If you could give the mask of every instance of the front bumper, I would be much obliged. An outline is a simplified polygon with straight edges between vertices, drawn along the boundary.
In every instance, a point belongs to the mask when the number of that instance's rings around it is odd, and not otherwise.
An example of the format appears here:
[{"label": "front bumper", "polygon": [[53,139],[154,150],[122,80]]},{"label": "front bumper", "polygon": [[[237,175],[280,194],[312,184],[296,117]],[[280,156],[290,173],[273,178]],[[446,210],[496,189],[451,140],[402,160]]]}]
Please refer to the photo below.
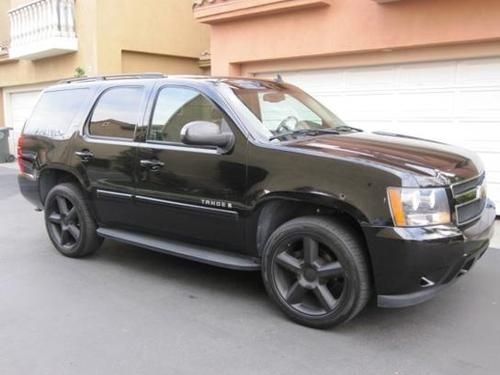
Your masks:
[{"label": "front bumper", "polygon": [[403,307],[418,304],[431,298],[458,278],[467,272],[486,251],[489,245],[489,241],[493,235],[496,210],[492,202],[488,201],[482,215],[476,222],[464,227],[458,227],[454,225],[445,225],[415,228],[363,226],[363,229],[371,258],[378,305],[382,307]]}]

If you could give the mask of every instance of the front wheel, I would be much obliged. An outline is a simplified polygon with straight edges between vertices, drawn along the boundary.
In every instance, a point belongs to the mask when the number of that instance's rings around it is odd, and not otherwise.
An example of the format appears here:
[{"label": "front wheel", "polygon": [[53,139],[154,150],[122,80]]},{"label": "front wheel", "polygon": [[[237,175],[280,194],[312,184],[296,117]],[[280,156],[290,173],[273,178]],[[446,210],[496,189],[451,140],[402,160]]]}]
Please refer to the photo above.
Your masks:
[{"label": "front wheel", "polygon": [[79,187],[71,183],[64,183],[54,187],[47,196],[45,203],[45,221],[48,234],[53,244],[59,252],[66,256],[76,258],[88,255],[96,251],[102,243],[102,239],[96,234],[96,225],[88,207],[88,204]]},{"label": "front wheel", "polygon": [[266,244],[263,255],[262,273],[267,292],[287,316],[298,323],[315,328],[321,328],[337,325],[351,319],[361,311],[369,300],[371,292],[368,262],[362,244],[352,229],[339,220],[320,217],[304,217],[292,220],[284,224],[273,233]]}]

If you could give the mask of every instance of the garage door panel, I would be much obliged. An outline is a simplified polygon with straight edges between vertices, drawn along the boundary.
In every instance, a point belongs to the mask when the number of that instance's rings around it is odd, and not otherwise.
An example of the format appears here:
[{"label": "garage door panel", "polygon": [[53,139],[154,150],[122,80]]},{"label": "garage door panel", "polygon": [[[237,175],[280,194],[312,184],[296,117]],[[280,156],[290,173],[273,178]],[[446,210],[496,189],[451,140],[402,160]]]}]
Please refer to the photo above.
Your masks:
[{"label": "garage door panel", "polygon": [[470,142],[486,149],[487,150],[491,149],[500,151],[499,147],[500,131],[500,121],[473,121],[459,120],[453,128],[454,131],[462,133],[466,139]]},{"label": "garage door panel", "polygon": [[397,66],[379,66],[381,67],[359,68],[346,69],[345,83],[345,87],[347,90],[354,89],[358,89],[377,88],[386,89],[390,87],[396,88],[397,84]]},{"label": "garage door panel", "polygon": [[488,172],[497,175],[500,171],[500,166],[498,163],[498,159],[499,155],[498,152],[481,152],[475,151],[478,152],[484,165]]},{"label": "garage door panel", "polygon": [[495,183],[491,182],[488,178],[488,194],[489,198],[495,202],[497,206],[497,215],[499,214],[498,207],[498,202],[500,202],[500,182]]},{"label": "garage door panel", "polygon": [[462,91],[457,94],[456,115],[464,117],[483,117],[500,119],[500,89],[494,90],[488,89],[486,90]]},{"label": "garage door panel", "polygon": [[500,187],[500,171],[488,171],[487,176],[488,190],[491,190],[493,184],[494,185],[498,185],[499,189]]},{"label": "garage door panel", "polygon": [[[323,75],[319,75],[314,71],[308,73],[302,74],[293,74],[286,75],[288,81],[293,81],[297,85],[304,88],[306,91],[319,93],[324,92],[328,93],[332,91],[339,90],[345,90],[345,82],[344,78],[345,74],[343,71],[334,71],[326,72],[324,76]],[[329,83],[325,87],[325,81]],[[273,78],[272,75],[267,78]]]},{"label": "garage door panel", "polygon": [[24,124],[30,115],[37,101],[41,91],[39,90],[28,90],[30,91],[10,92],[6,92],[7,97],[6,103],[8,107],[6,112],[8,113],[7,121],[6,122],[7,126],[12,127],[13,131],[10,136],[10,152],[15,155],[16,146]]},{"label": "garage door panel", "polygon": [[500,84],[500,59],[496,58],[489,59],[478,59],[458,61],[457,64],[457,85],[474,86],[482,85],[491,86],[496,86]]},{"label": "garage door panel", "polygon": [[454,84],[455,76],[455,64],[448,62],[436,62],[423,66],[420,64],[407,64],[401,66],[399,81],[399,88],[404,89],[412,89],[422,87],[446,87]]},{"label": "garage door panel", "polygon": [[417,117],[449,117],[452,115],[454,94],[451,92],[442,91],[440,92],[435,91],[431,92],[402,93],[397,97],[397,101],[391,105],[397,105],[399,112],[402,112],[402,116],[405,117],[411,116],[412,118]]}]

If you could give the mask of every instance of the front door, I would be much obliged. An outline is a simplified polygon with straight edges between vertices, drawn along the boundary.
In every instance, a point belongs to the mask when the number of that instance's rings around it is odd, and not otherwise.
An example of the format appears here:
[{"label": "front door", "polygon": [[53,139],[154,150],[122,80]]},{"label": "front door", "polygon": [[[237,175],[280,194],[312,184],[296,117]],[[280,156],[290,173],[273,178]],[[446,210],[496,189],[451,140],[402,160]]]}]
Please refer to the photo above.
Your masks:
[{"label": "front door", "polygon": [[[221,249],[237,251],[243,249],[245,241],[243,220],[240,215],[244,205],[244,193],[246,173],[246,139],[228,117],[213,102],[200,92],[191,88],[175,86],[165,86],[159,90],[152,113],[151,120],[145,143],[138,149],[138,176],[136,202],[140,216],[138,220],[145,230],[152,231],[170,238],[198,242]],[[235,137],[234,147],[227,153],[215,148],[186,146],[181,142],[181,129],[187,123],[198,120],[209,121],[232,131]]]}]

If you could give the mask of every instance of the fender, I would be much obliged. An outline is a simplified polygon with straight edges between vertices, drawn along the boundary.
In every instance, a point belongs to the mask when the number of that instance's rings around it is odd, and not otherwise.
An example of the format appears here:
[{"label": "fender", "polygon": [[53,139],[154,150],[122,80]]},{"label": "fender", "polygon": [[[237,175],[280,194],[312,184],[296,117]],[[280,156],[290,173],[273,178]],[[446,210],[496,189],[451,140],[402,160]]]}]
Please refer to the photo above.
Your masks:
[{"label": "fender", "polygon": [[325,214],[330,213],[333,211],[347,215],[360,225],[368,223],[368,220],[361,210],[338,197],[328,194],[313,192],[289,192],[284,191],[270,193],[260,197],[260,199],[254,205],[247,229],[247,237],[251,246],[257,249],[259,256],[267,239],[276,228],[285,222],[301,214],[321,214],[323,208]]},{"label": "fender", "polygon": [[259,206],[270,201],[279,200],[285,200],[316,205],[344,212],[355,219],[360,225],[370,222],[367,217],[358,207],[356,207],[353,203],[346,201],[344,195],[338,196],[329,193],[319,192],[284,191],[277,191],[260,196],[253,206],[252,210],[255,211],[259,210]]},{"label": "fender", "polygon": [[41,167],[38,178],[38,182],[40,191],[40,196],[42,203],[48,192],[48,190],[42,186],[41,182],[44,175],[53,171],[57,171],[64,172],[74,177],[79,183],[82,188],[88,193],[90,192],[88,183],[86,184],[82,176],[73,169],[66,166],[62,164],[46,164]]}]

